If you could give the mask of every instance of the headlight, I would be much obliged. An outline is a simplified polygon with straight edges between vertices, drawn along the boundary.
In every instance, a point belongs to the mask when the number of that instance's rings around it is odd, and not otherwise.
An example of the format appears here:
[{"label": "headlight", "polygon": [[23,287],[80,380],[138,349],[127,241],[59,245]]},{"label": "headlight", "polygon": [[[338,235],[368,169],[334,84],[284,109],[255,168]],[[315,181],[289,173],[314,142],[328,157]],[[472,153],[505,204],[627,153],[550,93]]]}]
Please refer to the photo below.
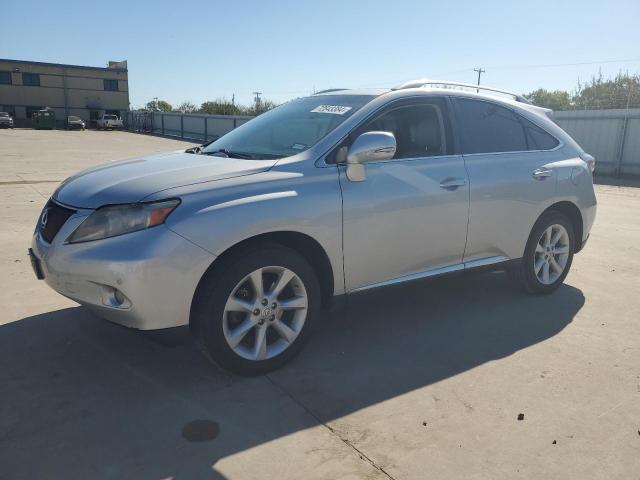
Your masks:
[{"label": "headlight", "polygon": [[160,202],[107,206],[103,207],[96,210],[85,219],[68,238],[68,243],[76,243],[104,239],[153,227],[163,223],[171,212],[179,205],[180,200],[174,199]]}]

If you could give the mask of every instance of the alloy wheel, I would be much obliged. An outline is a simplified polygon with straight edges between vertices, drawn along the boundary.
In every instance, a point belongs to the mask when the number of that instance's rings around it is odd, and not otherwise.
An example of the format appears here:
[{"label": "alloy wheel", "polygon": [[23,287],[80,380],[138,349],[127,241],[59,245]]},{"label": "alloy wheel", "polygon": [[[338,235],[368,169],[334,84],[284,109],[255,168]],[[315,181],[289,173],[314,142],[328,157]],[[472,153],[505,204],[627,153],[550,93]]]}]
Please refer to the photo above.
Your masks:
[{"label": "alloy wheel", "polygon": [[288,348],[296,339],[302,331],[307,317],[308,299],[305,287],[299,276],[287,268],[279,266],[268,266],[257,269],[243,278],[232,291],[225,305],[223,316],[223,333],[230,348],[237,354],[246,359],[259,361],[273,358]]},{"label": "alloy wheel", "polygon": [[534,272],[539,282],[546,285],[553,284],[563,273],[566,267],[569,257],[570,252],[569,235],[565,227],[559,224],[553,224],[546,229],[542,234],[537,243],[534,256]]}]

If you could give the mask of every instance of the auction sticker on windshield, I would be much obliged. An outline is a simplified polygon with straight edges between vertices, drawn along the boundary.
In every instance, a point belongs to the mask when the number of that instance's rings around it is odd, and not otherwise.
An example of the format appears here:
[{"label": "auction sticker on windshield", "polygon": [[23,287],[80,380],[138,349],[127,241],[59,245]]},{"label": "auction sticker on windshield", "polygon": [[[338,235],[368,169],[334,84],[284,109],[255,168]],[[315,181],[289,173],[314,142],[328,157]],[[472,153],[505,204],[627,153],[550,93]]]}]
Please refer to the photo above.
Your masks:
[{"label": "auction sticker on windshield", "polygon": [[315,108],[311,110],[311,112],[318,113],[326,113],[333,114],[342,115],[352,109],[352,107],[333,105],[320,105]]}]

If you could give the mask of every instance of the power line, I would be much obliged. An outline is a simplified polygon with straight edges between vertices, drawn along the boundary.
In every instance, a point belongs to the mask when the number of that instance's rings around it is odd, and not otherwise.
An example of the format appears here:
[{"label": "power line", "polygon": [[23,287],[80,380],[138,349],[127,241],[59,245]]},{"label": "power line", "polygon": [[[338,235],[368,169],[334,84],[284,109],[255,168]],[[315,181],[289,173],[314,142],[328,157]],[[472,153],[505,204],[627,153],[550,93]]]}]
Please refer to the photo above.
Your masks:
[{"label": "power line", "polygon": [[640,62],[640,58],[635,58],[633,59],[603,60],[601,61],[579,62],[571,63],[545,64],[519,65],[507,65],[491,67],[488,68],[495,69],[507,69],[530,68],[539,68],[562,67],[569,66],[592,65],[608,63],[619,63]]},{"label": "power line", "polygon": [[[566,67],[569,66],[592,65],[615,63],[623,63],[640,62],[640,58],[634,58],[632,59],[616,59],[596,61],[549,64],[536,64],[504,65],[490,66],[486,68],[494,70],[507,69],[518,69],[541,68]],[[444,76],[468,72],[472,69],[463,69],[459,70],[435,74],[435,76]]]}]

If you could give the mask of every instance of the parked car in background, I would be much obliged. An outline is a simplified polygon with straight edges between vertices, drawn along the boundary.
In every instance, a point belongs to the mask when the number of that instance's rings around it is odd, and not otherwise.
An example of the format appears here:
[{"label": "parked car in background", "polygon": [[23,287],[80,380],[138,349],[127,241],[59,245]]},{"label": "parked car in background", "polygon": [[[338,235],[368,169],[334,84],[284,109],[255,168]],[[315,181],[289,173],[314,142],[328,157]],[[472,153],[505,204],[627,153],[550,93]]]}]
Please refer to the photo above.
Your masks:
[{"label": "parked car in background", "polygon": [[9,113],[5,112],[0,112],[0,128],[9,128],[13,129],[14,127],[14,122],[13,117],[10,116]]},{"label": "parked car in background", "polygon": [[80,117],[74,116],[68,116],[66,122],[65,128],[68,130],[78,129],[80,130],[84,130],[85,128],[85,122]]},{"label": "parked car in background", "polygon": [[[146,330],[189,324],[198,343],[222,367],[245,373],[265,372],[280,366],[299,351],[314,322],[322,320],[334,299],[384,286],[475,268],[503,269],[529,294],[549,294],[559,287],[569,271],[574,254],[584,247],[597,212],[592,175],[596,161],[548,117],[551,111],[532,105],[521,96],[474,85],[420,80],[392,89],[334,91],[293,100],[261,115],[193,153],[175,152],[102,165],[79,173],[62,183],[47,203],[35,229],[30,254],[36,274],[57,291],[88,307],[96,314],[126,326]],[[389,336],[403,324],[401,304],[396,318],[389,318]]]},{"label": "parked car in background", "polygon": [[106,130],[113,129],[123,129],[123,124],[122,120],[115,115],[111,114],[105,114],[97,119],[96,124],[98,129]]}]

